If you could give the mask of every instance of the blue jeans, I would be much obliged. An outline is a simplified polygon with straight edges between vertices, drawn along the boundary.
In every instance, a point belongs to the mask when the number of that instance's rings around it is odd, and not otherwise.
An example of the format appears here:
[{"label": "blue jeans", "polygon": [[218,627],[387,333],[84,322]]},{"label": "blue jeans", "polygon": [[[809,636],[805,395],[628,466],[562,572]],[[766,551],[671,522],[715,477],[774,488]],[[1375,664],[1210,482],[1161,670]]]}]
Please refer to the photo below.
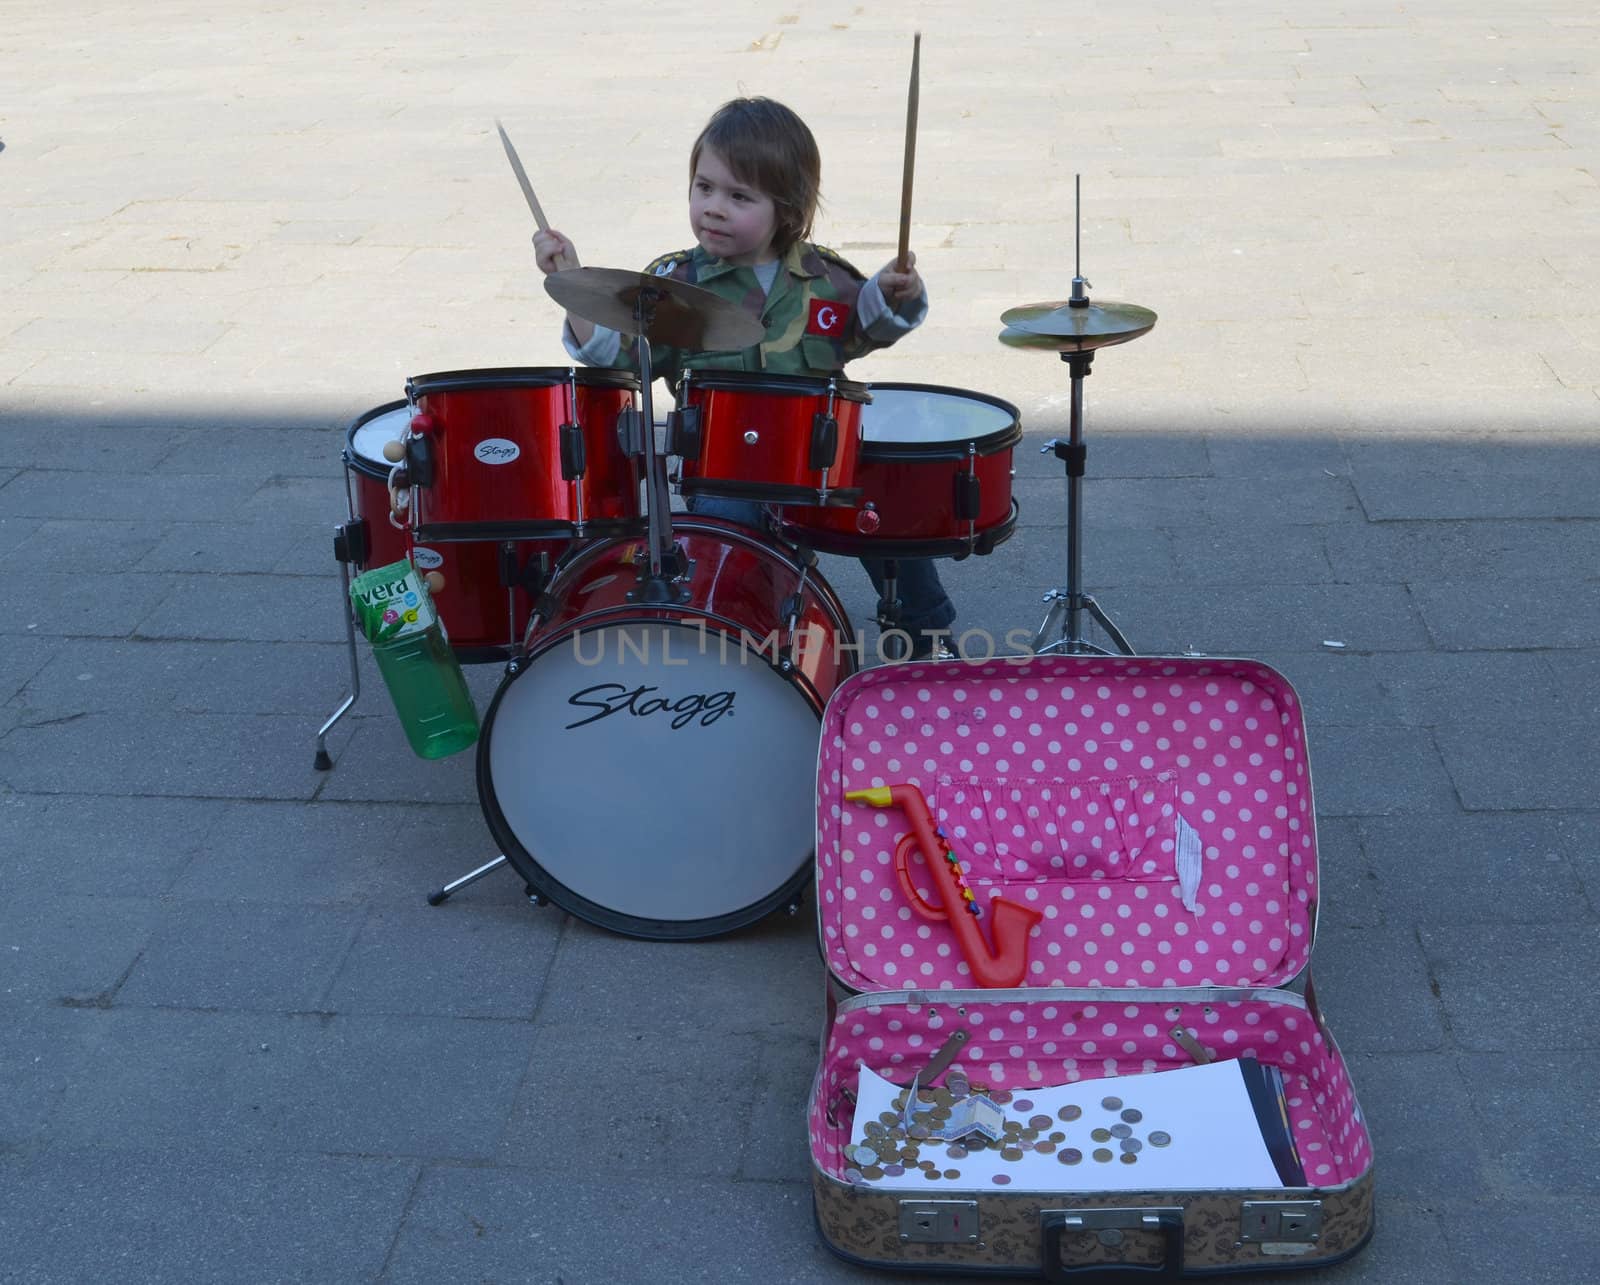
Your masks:
[{"label": "blue jeans", "polygon": [[[933,559],[897,559],[896,589],[901,602],[900,627],[914,635],[921,630],[948,629],[955,621],[956,611],[941,582]],[[727,520],[759,530],[762,526],[762,506],[759,502],[697,494],[689,497],[687,503],[690,513]],[[861,557],[861,563],[881,598],[884,586],[884,560]]]}]

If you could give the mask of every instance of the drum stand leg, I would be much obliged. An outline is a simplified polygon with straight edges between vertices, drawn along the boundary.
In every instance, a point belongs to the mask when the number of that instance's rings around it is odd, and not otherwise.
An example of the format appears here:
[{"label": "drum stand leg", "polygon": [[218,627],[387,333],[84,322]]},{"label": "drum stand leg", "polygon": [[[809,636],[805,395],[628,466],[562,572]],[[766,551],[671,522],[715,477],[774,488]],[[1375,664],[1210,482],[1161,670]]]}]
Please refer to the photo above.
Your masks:
[{"label": "drum stand leg", "polygon": [[[442,905],[453,893],[481,879],[507,863],[506,855],[502,854],[491,861],[429,894],[426,900],[430,906]],[[526,885],[525,890],[529,901],[537,908],[548,904],[547,899],[530,885]]]},{"label": "drum stand leg", "polygon": [[355,618],[349,595],[350,587],[349,563],[341,560],[340,564],[343,586],[342,605],[346,626],[351,678],[350,693],[317,732],[314,770],[326,771],[332,769],[333,762],[326,749],[326,736],[333,727],[353,706],[360,694],[360,681],[359,662],[355,634]]},{"label": "drum stand leg", "polygon": [[[1065,352],[1060,355],[1070,365],[1072,386],[1069,441],[1052,440],[1041,449],[1053,452],[1065,465],[1068,496],[1068,581],[1066,587],[1053,589],[1044,594],[1044,601],[1050,604],[1048,614],[1034,637],[1033,650],[1036,655],[1057,652],[1072,654],[1115,654],[1089,640],[1083,630],[1084,612],[1097,622],[1123,655],[1135,655],[1133,647],[1092,597],[1082,590],[1082,483],[1086,467],[1086,448],[1082,439],[1083,380],[1088,374],[1094,351]],[[1047,642],[1065,617],[1065,628],[1059,637]]]},{"label": "drum stand leg", "polygon": [[911,653],[912,641],[900,625],[902,605],[897,590],[898,560],[888,559],[882,563],[882,588],[877,607],[876,622],[880,628],[879,648],[883,658],[890,661],[904,660]]}]

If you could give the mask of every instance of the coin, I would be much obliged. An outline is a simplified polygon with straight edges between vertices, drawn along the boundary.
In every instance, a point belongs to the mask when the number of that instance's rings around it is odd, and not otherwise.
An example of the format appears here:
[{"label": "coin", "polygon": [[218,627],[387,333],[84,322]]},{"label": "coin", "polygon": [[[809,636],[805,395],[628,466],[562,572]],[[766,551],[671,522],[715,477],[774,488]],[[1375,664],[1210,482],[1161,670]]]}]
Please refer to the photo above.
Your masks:
[{"label": "coin", "polygon": [[931,1135],[931,1131],[928,1126],[921,1124],[914,1124],[908,1131],[910,1137],[919,1141],[928,1139]]},{"label": "coin", "polygon": [[889,1111],[881,1112],[878,1118],[879,1122],[886,1126],[891,1126],[897,1123],[900,1117],[895,1112]]},{"label": "coin", "polygon": [[969,1153],[966,1148],[958,1144],[959,1145],[953,1145],[948,1149],[946,1154],[948,1159],[957,1160],[963,1159],[967,1157]]},{"label": "coin", "polygon": [[1134,1153],[1126,1152],[1120,1156],[1121,1163],[1129,1165],[1137,1163],[1137,1157]]},{"label": "coin", "polygon": [[1121,1123],[1111,1126],[1109,1131],[1112,1137],[1122,1139],[1126,1139],[1132,1137],[1132,1127],[1126,1124]]},{"label": "coin", "polygon": [[938,1181],[941,1177],[941,1173],[936,1169],[928,1169],[923,1171],[924,1178],[928,1181]]},{"label": "coin", "polygon": [[1172,1141],[1170,1134],[1164,1131],[1157,1130],[1151,1132],[1148,1136],[1148,1140],[1151,1145],[1157,1147],[1167,1147]]},{"label": "coin", "polygon": [[1123,1105],[1122,1099],[1112,1096],[1102,1099],[1101,1105],[1104,1109],[1114,1111],[1121,1109]]},{"label": "coin", "polygon": [[882,1179],[886,1172],[884,1168],[877,1166],[870,1166],[863,1169],[863,1174],[866,1179],[874,1181]]},{"label": "coin", "polygon": [[999,1090],[990,1094],[991,1100],[997,1105],[1004,1106],[1012,1101],[1012,1095],[1009,1091]]},{"label": "coin", "polygon": [[1113,1153],[1109,1150],[1104,1148],[1098,1148],[1093,1153],[1093,1158],[1096,1162],[1105,1163],[1111,1161]]},{"label": "coin", "polygon": [[1065,1165],[1075,1165],[1081,1162],[1084,1154],[1077,1148],[1064,1148],[1058,1154],[1058,1161]]},{"label": "coin", "polygon": [[1016,1099],[1013,1104],[1014,1108],[1020,1112],[1033,1110],[1033,1102],[1029,1099]]},{"label": "coin", "polygon": [[1057,1144],[1053,1141],[1041,1141],[1034,1145],[1034,1150],[1038,1153],[1047,1155],[1055,1152]]},{"label": "coin", "polygon": [[896,1177],[902,1176],[905,1172],[904,1166],[897,1163],[884,1166],[885,1173],[889,1176]]},{"label": "coin", "polygon": [[1023,1152],[1017,1148],[1008,1147],[1002,1150],[1000,1158],[1004,1161],[1013,1163],[1021,1160],[1023,1156]]},{"label": "coin", "polygon": [[867,1139],[879,1138],[885,1136],[888,1132],[886,1126],[875,1120],[866,1124],[864,1128],[864,1133]]},{"label": "coin", "polygon": [[1082,1112],[1081,1108],[1076,1105],[1069,1104],[1061,1108],[1057,1114],[1059,1119],[1064,1122],[1069,1122],[1077,1120],[1081,1116]]},{"label": "coin", "polygon": [[947,1086],[954,1095],[963,1095],[970,1090],[970,1081],[966,1075],[958,1071],[952,1071],[947,1078]]},{"label": "coin", "polygon": [[1140,1122],[1143,1117],[1141,1111],[1133,1108],[1123,1110],[1120,1114],[1120,1118],[1124,1121],[1131,1124]]},{"label": "coin", "polygon": [[1129,1154],[1135,1154],[1142,1150],[1143,1145],[1138,1139],[1130,1137],[1122,1140],[1120,1144],[1122,1151]]},{"label": "coin", "polygon": [[1049,1141],[1059,1144],[1065,1140],[1067,1134],[1057,1131],[1048,1135]]},{"label": "coin", "polygon": [[954,1168],[950,1168],[943,1171],[943,1177],[948,1180],[954,1181],[960,1178],[960,1171]]},{"label": "coin", "polygon": [[864,1181],[864,1177],[861,1171],[853,1167],[846,1169],[844,1176],[847,1181],[853,1184],[858,1184]]},{"label": "coin", "polygon": [[1036,1130],[1043,1130],[1048,1128],[1053,1122],[1051,1117],[1047,1115],[1034,1115],[1029,1119],[1028,1123],[1030,1127]]},{"label": "coin", "polygon": [[992,1176],[991,1182],[996,1185],[1008,1185],[1011,1181],[1010,1175],[1000,1173]]},{"label": "coin", "polygon": [[1109,1130],[1104,1128],[1097,1128],[1091,1131],[1091,1139],[1096,1142],[1105,1142],[1110,1140],[1112,1136]]}]

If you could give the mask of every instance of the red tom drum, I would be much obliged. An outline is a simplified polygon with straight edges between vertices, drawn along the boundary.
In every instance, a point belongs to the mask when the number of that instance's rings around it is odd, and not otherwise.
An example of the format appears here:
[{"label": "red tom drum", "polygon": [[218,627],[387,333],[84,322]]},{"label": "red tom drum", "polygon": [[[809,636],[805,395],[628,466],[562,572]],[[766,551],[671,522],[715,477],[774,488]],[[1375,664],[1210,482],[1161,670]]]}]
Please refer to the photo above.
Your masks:
[{"label": "red tom drum", "polygon": [[[532,605],[531,595],[519,584],[527,577],[530,553],[526,546],[488,541],[417,544],[410,531],[391,524],[388,479],[393,466],[383,456],[383,445],[402,436],[411,417],[407,403],[399,400],[367,411],[349,426],[344,456],[351,519],[336,539],[336,555],[363,571],[411,557],[420,570],[439,570],[446,583],[433,597],[454,653],[462,663],[505,661],[521,640]],[[520,582],[508,587],[507,577]]]},{"label": "red tom drum", "polygon": [[649,583],[649,551],[642,540],[610,540],[582,548],[551,582],[525,656],[513,660],[484,717],[477,766],[479,794],[489,828],[510,862],[532,887],[575,916],[626,935],[662,940],[711,937],[744,926],[797,899],[812,876],[815,776],[822,710],[835,687],[856,668],[856,650],[846,612],[824,579],[746,528],[705,518],[680,518],[673,527],[675,554],[660,583]]},{"label": "red tom drum", "polygon": [[618,433],[619,416],[636,410],[639,379],[625,371],[567,368],[508,368],[445,372],[413,377],[406,391],[416,410],[406,451],[417,536],[428,542],[494,539],[557,539],[635,534],[643,530],[638,463],[623,450]]},{"label": "red tom drum", "polygon": [[866,385],[843,379],[690,369],[684,373],[677,408],[669,422],[668,453],[681,457],[679,488],[685,496],[697,493],[768,502],[822,506],[851,506],[859,500],[855,473],[861,444],[862,409],[870,399]]},{"label": "red tom drum", "polygon": [[919,384],[869,384],[872,401],[863,414],[863,444],[856,476],[862,498],[854,511],[817,507],[784,507],[781,528],[787,539],[822,551],[862,557],[955,557],[988,553],[1013,533],[1019,510],[1012,496],[1012,453],[1023,437],[1017,407],[999,398],[959,389]]}]

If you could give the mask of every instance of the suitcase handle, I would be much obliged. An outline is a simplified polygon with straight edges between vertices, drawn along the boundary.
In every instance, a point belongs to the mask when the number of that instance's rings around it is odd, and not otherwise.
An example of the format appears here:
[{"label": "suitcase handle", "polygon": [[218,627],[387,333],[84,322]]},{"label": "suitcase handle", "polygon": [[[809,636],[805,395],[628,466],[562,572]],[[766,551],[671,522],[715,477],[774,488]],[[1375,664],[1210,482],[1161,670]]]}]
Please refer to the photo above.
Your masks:
[{"label": "suitcase handle", "polygon": [[[1043,1278],[1051,1282],[1125,1281],[1133,1279],[1179,1280],[1184,1271],[1184,1219],[1182,1208],[1112,1210],[1102,1209],[1045,1211],[1041,1215]],[[1112,1228],[1138,1230],[1160,1229],[1164,1239],[1163,1260],[1157,1264],[1093,1264],[1070,1266],[1061,1263],[1061,1240],[1066,1231],[1098,1231]]]}]

